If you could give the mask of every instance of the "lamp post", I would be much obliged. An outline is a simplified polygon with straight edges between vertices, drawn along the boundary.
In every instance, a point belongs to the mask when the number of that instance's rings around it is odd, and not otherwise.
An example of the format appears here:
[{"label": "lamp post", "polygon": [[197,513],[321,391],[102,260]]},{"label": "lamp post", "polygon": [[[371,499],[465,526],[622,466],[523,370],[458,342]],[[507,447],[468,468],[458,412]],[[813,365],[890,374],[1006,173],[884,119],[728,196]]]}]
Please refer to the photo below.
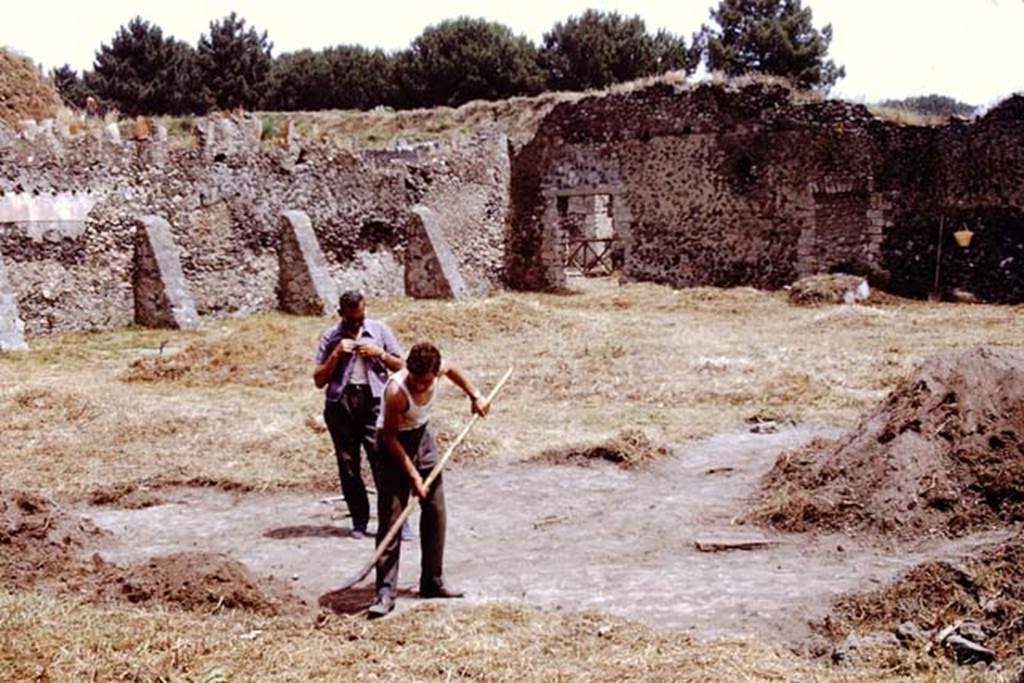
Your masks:
[{"label": "lamp post", "polygon": [[[942,241],[944,226],[944,216],[940,216],[934,280],[932,291],[929,295],[929,301],[937,301],[941,300],[941,294],[939,289],[942,248]],[[960,229],[953,233],[958,246],[965,249],[970,246],[974,233],[963,223]]]}]

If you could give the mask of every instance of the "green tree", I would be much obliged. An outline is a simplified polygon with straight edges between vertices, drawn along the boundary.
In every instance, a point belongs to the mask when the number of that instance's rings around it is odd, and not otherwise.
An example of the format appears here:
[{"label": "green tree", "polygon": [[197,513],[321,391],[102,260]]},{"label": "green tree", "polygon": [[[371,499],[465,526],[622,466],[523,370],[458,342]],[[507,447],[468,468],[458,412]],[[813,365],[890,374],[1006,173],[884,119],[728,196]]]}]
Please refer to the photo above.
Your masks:
[{"label": "green tree", "polygon": [[299,110],[312,111],[330,108],[329,99],[331,88],[331,66],[323,52],[304,49],[293,53],[285,53],[274,58],[269,74],[263,104],[265,108],[281,111],[295,111]]},{"label": "green tree", "polygon": [[536,48],[524,37],[514,35],[507,26],[479,19],[461,17],[426,28],[396,59],[395,74],[399,88],[397,105],[405,107],[418,107],[444,105],[457,106],[474,99],[494,100],[518,95],[539,93],[543,87],[543,75],[536,62]]},{"label": "green tree", "polygon": [[195,95],[196,85],[195,52],[190,45],[172,38],[164,38],[162,29],[136,16],[125,26],[120,27],[109,45],[103,43],[96,53],[92,71],[83,74],[84,86],[101,100],[126,114],[182,114],[196,111],[200,104]]},{"label": "green tree", "polygon": [[91,93],[78,73],[68,63],[51,70],[50,77],[62,100],[68,107],[84,108],[86,98]]},{"label": "green tree", "polygon": [[394,78],[394,59],[380,49],[370,50],[360,46],[339,46],[325,50],[325,55],[331,69],[331,97],[329,103],[330,108],[351,109],[369,109],[379,105],[394,103],[397,94]]},{"label": "green tree", "polygon": [[391,59],[381,50],[369,50],[360,46],[338,46],[320,51],[306,49],[293,53],[286,53],[275,58],[270,73],[263,105],[268,108],[278,110],[368,109],[375,106],[392,102],[394,98],[394,88],[391,78]]},{"label": "green tree", "polygon": [[882,101],[882,106],[904,110],[928,116],[954,116],[967,117],[972,115],[977,110],[975,106],[962,102],[951,97],[935,94],[923,96],[917,96],[900,99],[893,99]]},{"label": "green tree", "polygon": [[640,16],[624,17],[615,12],[606,14],[592,9],[557,24],[544,35],[539,54],[539,61],[546,74],[549,88],[576,90],[605,87],[611,84],[680,69],[692,71],[699,61],[699,52],[688,48],[682,38],[663,30],[652,36]]},{"label": "green tree", "polygon": [[826,56],[832,39],[832,26],[827,24],[820,32],[813,26],[811,9],[802,7],[800,0],[723,0],[709,13],[716,26],[702,28],[707,44],[707,64],[710,71],[721,71],[732,77],[752,72],[774,75],[785,78],[801,88],[821,88],[827,90],[846,72]]},{"label": "green tree", "polygon": [[198,62],[207,101],[211,104],[223,109],[240,107],[252,109],[258,105],[264,93],[272,62],[272,44],[268,39],[266,30],[261,34],[253,27],[246,28],[246,22],[233,12],[222,20],[211,22],[209,35],[203,33],[198,44]]}]

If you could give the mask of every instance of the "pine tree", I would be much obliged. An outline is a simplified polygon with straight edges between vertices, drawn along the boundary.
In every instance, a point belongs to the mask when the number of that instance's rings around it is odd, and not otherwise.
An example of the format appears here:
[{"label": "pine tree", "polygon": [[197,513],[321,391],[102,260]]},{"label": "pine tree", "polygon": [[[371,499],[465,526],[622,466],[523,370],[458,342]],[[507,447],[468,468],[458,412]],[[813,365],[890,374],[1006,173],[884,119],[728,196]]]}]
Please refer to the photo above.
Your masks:
[{"label": "pine tree", "polygon": [[699,53],[686,46],[684,39],[661,29],[654,37],[648,33],[644,21],[638,16],[624,17],[615,12],[605,13],[595,10],[588,10],[578,17],[571,17],[564,22],[558,22],[544,37],[539,53],[539,62],[546,72],[549,88],[575,90],[607,87],[611,84],[680,69],[692,71],[699,61]]},{"label": "pine tree", "polygon": [[272,44],[268,39],[266,30],[261,34],[253,27],[246,28],[246,22],[233,12],[222,20],[211,22],[209,35],[203,33],[198,44],[198,62],[206,99],[211,104],[223,109],[242,108],[255,109],[263,97],[272,63]]},{"label": "pine tree", "polygon": [[120,27],[109,45],[104,44],[97,50],[92,71],[83,74],[84,86],[106,103],[129,115],[144,114],[182,114],[196,111],[201,106],[195,96],[195,52],[189,45],[171,38],[164,38],[162,29],[136,16],[125,26]]},{"label": "pine tree", "polygon": [[716,26],[703,28],[707,43],[707,62],[709,70],[720,71],[731,76],[754,72],[784,77],[800,88],[818,87],[826,90],[845,75],[845,70],[826,57],[832,38],[832,26],[827,24],[820,32],[813,27],[811,9],[802,7],[800,0],[722,0],[717,8],[710,11],[710,15]]},{"label": "pine tree", "polygon": [[514,35],[507,26],[479,19],[463,17],[426,28],[407,49],[396,57],[395,74],[400,86],[399,104],[404,107],[457,106],[474,99],[492,100],[540,92],[543,86],[543,75],[536,62],[536,48],[524,37]]}]

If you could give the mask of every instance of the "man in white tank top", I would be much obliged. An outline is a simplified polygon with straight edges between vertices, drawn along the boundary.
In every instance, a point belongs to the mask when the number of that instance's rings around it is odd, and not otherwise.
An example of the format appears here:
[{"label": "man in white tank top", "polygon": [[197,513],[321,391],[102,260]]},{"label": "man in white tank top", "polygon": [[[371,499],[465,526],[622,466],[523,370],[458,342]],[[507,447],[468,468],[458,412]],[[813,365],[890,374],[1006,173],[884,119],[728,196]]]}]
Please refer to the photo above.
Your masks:
[{"label": "man in white tank top", "polygon": [[[432,344],[421,342],[412,347],[406,361],[405,369],[392,376],[384,390],[377,439],[379,457],[377,473],[378,493],[378,522],[377,541],[379,545],[408,502],[410,492],[415,493],[421,502],[420,528],[421,554],[420,595],[425,598],[457,598],[463,595],[446,587],[443,577],[443,561],[446,527],[446,513],[442,476],[437,476],[428,492],[424,487],[424,482],[438,459],[438,446],[429,422],[430,410],[435,398],[440,378],[445,376],[470,398],[472,413],[485,416],[489,409],[489,403],[456,367],[442,362],[440,352]],[[372,619],[386,615],[393,609],[397,586],[401,539],[398,535],[386,548],[376,566],[376,600],[369,608],[368,616]]]}]

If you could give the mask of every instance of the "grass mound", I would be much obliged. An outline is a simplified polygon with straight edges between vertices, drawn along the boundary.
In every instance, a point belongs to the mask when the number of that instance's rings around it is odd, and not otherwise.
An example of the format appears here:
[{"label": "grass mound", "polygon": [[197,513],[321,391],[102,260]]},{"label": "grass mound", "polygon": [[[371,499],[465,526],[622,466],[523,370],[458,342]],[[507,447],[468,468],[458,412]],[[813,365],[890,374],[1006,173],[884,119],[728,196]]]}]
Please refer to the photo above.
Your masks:
[{"label": "grass mound", "polygon": [[913,537],[934,532],[954,536],[973,530],[1024,521],[1024,352],[1000,349],[980,348],[939,354],[926,361],[838,443],[783,455],[763,482],[760,500],[750,519],[787,531],[853,528],[897,536]]},{"label": "grass mound", "polygon": [[639,467],[666,456],[671,452],[668,448],[654,442],[641,430],[624,430],[611,439],[599,443],[547,449],[531,460],[558,464],[571,463],[587,465],[595,461],[601,461],[613,463],[625,469],[631,469]]},{"label": "grass mound", "polygon": [[42,76],[32,61],[0,47],[0,121],[12,125],[24,119],[33,119],[38,120],[55,117],[61,106],[61,100],[53,84]]}]

